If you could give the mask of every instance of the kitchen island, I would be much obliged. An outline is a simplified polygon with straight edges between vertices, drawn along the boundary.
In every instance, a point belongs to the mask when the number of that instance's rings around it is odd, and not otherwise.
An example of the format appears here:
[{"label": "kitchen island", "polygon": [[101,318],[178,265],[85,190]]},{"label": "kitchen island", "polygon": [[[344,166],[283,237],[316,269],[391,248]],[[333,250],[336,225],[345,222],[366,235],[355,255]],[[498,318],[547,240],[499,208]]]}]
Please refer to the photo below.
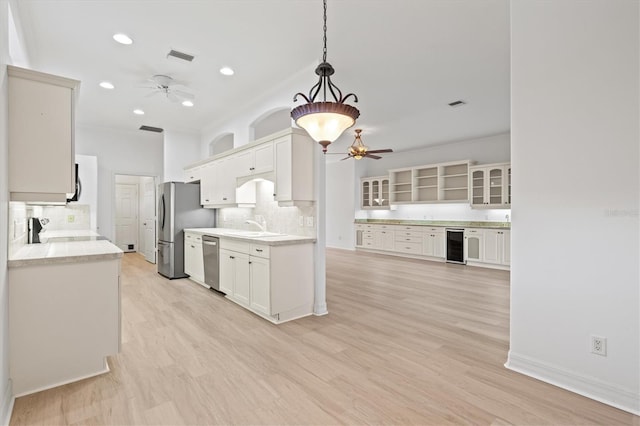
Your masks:
[{"label": "kitchen island", "polygon": [[[275,324],[292,320],[313,314],[315,282],[314,261],[314,248],[315,238],[309,237],[221,228],[185,228],[185,244],[192,247],[185,247],[185,270],[193,280],[205,286],[203,269],[207,260],[203,260],[202,242],[198,247],[198,237],[206,236],[217,237],[219,241],[219,291],[232,301]],[[187,270],[191,265],[198,264],[191,258],[200,259],[200,267]]]},{"label": "kitchen island", "polygon": [[117,247],[94,233],[73,231],[72,235],[68,233],[48,234],[52,242],[26,245],[12,254],[8,261],[9,293],[10,374],[14,396],[21,396],[108,372],[107,356],[116,354],[120,348],[120,263],[123,252]]}]

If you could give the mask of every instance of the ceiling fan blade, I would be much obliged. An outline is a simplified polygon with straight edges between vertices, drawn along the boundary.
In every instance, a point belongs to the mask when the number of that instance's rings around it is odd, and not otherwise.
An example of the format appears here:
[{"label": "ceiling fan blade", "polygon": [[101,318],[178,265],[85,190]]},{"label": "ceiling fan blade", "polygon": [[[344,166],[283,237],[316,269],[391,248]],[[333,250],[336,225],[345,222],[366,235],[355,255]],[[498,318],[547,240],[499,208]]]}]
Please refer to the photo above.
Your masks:
[{"label": "ceiling fan blade", "polygon": [[349,155],[346,157],[341,159],[340,161],[347,160],[345,159],[353,158],[351,157],[353,156]]},{"label": "ceiling fan blade", "polygon": [[194,100],[196,96],[191,93],[180,90],[170,90],[170,92],[174,94],[176,96],[183,99],[184,100]]},{"label": "ceiling fan blade", "polygon": [[159,90],[155,90],[154,88],[154,90],[144,96],[146,98],[151,97],[159,93],[161,93],[161,91]]},{"label": "ceiling fan blade", "polygon": [[170,92],[167,93],[167,98],[172,102],[179,102],[181,101],[180,97],[179,97],[174,93],[170,91]]},{"label": "ceiling fan blade", "polygon": [[386,153],[393,152],[393,150],[391,149],[382,149],[378,150],[370,150],[366,152],[368,153]]},{"label": "ceiling fan blade", "polygon": [[368,152],[363,156],[365,157],[378,160],[379,159],[383,158],[381,157],[376,155],[372,155]]}]

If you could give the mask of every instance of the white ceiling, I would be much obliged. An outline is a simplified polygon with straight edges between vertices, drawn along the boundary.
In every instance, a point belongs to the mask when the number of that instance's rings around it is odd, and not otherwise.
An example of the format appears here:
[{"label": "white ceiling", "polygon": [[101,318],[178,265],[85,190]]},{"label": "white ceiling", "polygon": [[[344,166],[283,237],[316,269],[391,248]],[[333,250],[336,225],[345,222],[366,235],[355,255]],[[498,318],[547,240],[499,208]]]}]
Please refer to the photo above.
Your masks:
[{"label": "white ceiling", "polygon": [[[322,0],[20,0],[17,4],[32,68],[82,81],[76,119],[81,124],[136,129],[142,124],[171,129],[197,132],[247,106],[254,99],[307,69],[308,86],[291,88],[290,97],[300,90],[306,94],[317,79],[309,68],[320,61],[322,46]],[[367,144],[367,134],[386,134],[372,149],[390,147],[398,150],[509,131],[509,0],[328,0],[328,60],[336,70],[333,80],[344,93],[357,93],[361,115],[357,126],[364,128],[363,139]],[[186,85],[195,96],[195,108],[186,108],[159,95],[148,97],[147,79],[156,74],[167,74]],[[192,64],[165,58],[170,48],[196,55]],[[135,40],[131,46],[118,45],[111,37],[116,32],[125,32]],[[113,82],[117,89],[109,92],[97,86],[102,79]],[[232,77],[224,77],[217,70],[230,65],[237,73]],[[447,103],[461,99],[468,105],[452,109]],[[147,113],[142,118],[131,113],[134,108],[142,108]]]}]

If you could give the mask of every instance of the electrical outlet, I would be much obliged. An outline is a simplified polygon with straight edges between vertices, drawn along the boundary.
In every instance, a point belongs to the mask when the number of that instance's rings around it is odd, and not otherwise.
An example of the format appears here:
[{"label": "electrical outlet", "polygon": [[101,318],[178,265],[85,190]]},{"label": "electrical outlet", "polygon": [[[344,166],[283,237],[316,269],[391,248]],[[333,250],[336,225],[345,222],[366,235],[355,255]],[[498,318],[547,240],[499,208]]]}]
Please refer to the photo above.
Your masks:
[{"label": "electrical outlet", "polygon": [[305,226],[304,225],[304,216],[300,215],[299,218],[298,225],[301,227]]},{"label": "electrical outlet", "polygon": [[314,220],[313,216],[308,216],[310,217],[306,217],[306,226],[309,227],[313,227]]},{"label": "electrical outlet", "polygon": [[591,342],[590,346],[591,350],[591,353],[603,356],[607,356],[607,338],[599,336],[591,335]]}]

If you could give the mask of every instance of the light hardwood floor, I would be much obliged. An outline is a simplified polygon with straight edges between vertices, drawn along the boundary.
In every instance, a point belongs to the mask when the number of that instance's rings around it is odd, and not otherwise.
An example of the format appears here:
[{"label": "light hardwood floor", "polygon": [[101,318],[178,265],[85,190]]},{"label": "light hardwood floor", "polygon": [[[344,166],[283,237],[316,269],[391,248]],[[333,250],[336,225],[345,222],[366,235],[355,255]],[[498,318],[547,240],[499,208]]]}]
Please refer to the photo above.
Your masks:
[{"label": "light hardwood floor", "polygon": [[186,279],[169,281],[156,273],[154,267],[137,254],[124,254],[122,270],[122,313],[123,343],[121,353],[110,359],[111,373],[16,399],[11,424],[116,424],[120,425],[191,424],[471,424],[475,425],[534,424],[572,425],[577,424],[640,424],[638,417],[503,368],[508,349],[509,305],[509,272],[331,249],[327,251],[327,299],[330,315],[306,318],[276,326]]}]

